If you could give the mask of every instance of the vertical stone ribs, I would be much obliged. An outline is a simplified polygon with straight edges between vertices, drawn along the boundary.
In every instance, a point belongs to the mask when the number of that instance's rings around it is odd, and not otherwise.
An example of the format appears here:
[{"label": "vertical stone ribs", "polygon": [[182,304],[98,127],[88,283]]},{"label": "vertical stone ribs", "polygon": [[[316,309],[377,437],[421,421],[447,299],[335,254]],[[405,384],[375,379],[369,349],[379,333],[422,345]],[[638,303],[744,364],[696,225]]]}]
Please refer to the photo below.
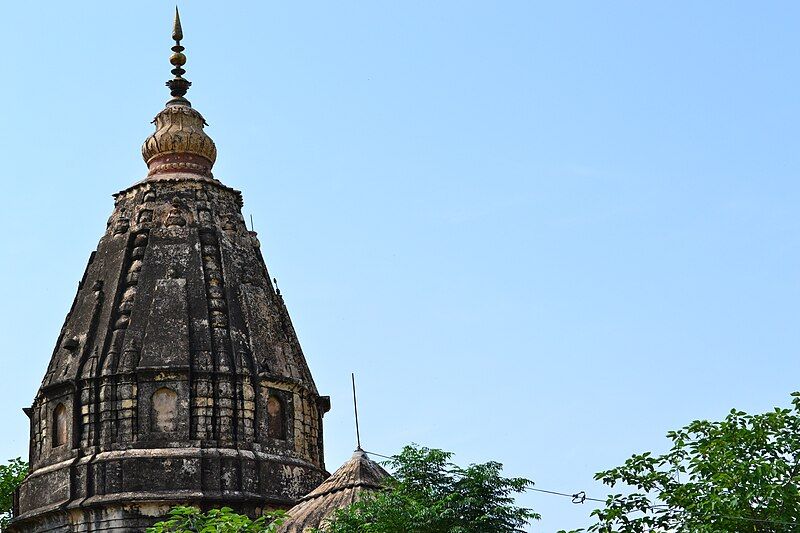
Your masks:
[{"label": "vertical stone ribs", "polygon": [[[138,424],[137,393],[137,379],[135,373],[138,363],[139,353],[136,346],[132,346],[119,355],[115,355],[112,367],[103,370],[116,374],[116,400],[114,406],[116,410],[116,431],[113,436],[114,440],[132,442],[136,440]],[[126,277],[124,293],[119,308],[119,318],[116,323],[122,330],[126,330],[130,322],[130,317],[139,289],[139,280],[146,250],[149,243],[150,238],[147,228],[135,235],[131,252],[131,260]]]},{"label": "vertical stone ribs", "polygon": [[[31,474],[20,488],[15,533],[51,533],[60,527],[40,526],[39,516],[56,517],[64,531],[143,531],[145,523],[174,504],[185,503],[202,506],[224,504],[250,513],[266,507],[286,508],[325,478],[321,444],[321,416],[327,408],[318,394],[282,299],[272,290],[255,235],[247,232],[241,214],[241,195],[219,184],[178,178],[136,185],[116,195],[115,209],[57,343],[44,382],[31,409]],[[74,415],[67,419],[65,444],[54,433],[57,415],[65,411]],[[267,423],[269,398],[281,404],[272,421],[280,430],[271,434]],[[111,513],[121,525],[105,527],[106,513]]]},{"label": "vertical stone ribs", "polygon": [[113,324],[109,343],[101,364],[101,376],[99,380],[99,440],[106,444],[120,439],[129,442],[135,440],[137,423],[136,406],[137,381],[134,374],[136,354],[129,351],[121,357],[125,333],[129,325],[139,287],[139,279],[149,238],[149,232],[145,229],[131,236],[126,253],[125,268],[122,281],[119,285],[120,296],[110,323]]},{"label": "vertical stone ribs", "polygon": [[[234,365],[230,339],[227,301],[218,238],[215,232],[209,229],[202,229],[199,234],[205,283],[211,339],[213,370],[211,385],[213,387],[212,430],[214,438],[221,441],[237,440],[235,374],[236,370]],[[206,417],[207,410],[198,409],[198,421]]]}]

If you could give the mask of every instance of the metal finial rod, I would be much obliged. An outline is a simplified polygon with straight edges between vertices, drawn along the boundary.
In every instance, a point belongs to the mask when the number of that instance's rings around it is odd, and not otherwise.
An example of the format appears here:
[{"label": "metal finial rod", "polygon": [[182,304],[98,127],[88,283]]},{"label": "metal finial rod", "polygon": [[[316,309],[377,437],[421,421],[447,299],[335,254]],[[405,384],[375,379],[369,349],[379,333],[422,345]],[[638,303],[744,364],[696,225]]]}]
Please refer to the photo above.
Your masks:
[{"label": "metal finial rod", "polygon": [[357,450],[362,450],[361,446],[360,435],[359,423],[357,401],[356,389],[355,378],[354,373],[351,373],[352,386],[353,392],[353,397],[355,420],[355,425],[357,441]]},{"label": "metal finial rod", "polygon": [[180,18],[178,7],[176,5],[175,12],[175,17],[174,21],[172,37],[178,44],[183,38],[182,28]]},{"label": "metal finial rod", "polygon": [[186,62],[186,56],[182,53],[185,49],[180,43],[183,38],[183,32],[178,9],[176,5],[172,36],[176,44],[170,48],[173,52],[170,58],[170,63],[175,67],[170,71],[175,77],[166,83],[175,102],[188,104],[188,101],[183,98],[191,85],[192,83],[182,77],[186,72],[183,66]]}]

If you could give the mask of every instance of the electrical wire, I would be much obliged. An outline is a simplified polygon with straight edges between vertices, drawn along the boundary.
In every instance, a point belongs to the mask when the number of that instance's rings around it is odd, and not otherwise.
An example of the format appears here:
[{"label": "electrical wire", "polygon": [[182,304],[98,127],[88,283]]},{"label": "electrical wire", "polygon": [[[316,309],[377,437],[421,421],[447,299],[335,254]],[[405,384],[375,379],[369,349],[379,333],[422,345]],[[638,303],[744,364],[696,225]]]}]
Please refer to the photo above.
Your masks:
[{"label": "electrical wire", "polygon": [[[584,491],[573,493],[568,493],[537,488],[533,487],[529,487],[525,490],[563,497],[570,498],[573,504],[582,504],[588,501],[602,503],[606,503],[608,500],[589,497]],[[791,522],[743,517],[713,513],[708,516],[732,520],[738,520],[751,523],[770,525],[792,526],[796,527],[800,526],[800,522]],[[387,459],[394,459],[396,456],[389,456],[373,452],[365,451],[365,453]],[[661,508],[666,508],[670,506],[663,504],[655,504],[646,507],[646,509],[655,510]]]},{"label": "electrical wire", "polygon": [[[606,503],[606,500],[588,497],[585,492],[581,491],[577,493],[571,494],[530,487],[526,490],[548,494],[571,498],[573,504],[581,504],[586,501],[590,501],[602,503]],[[762,519],[713,513],[708,516],[733,520],[738,520],[753,523],[766,524],[771,525],[800,526],[800,523],[774,520]],[[647,509],[653,510],[661,508],[667,508],[670,506],[663,504],[656,504],[645,507]]]}]

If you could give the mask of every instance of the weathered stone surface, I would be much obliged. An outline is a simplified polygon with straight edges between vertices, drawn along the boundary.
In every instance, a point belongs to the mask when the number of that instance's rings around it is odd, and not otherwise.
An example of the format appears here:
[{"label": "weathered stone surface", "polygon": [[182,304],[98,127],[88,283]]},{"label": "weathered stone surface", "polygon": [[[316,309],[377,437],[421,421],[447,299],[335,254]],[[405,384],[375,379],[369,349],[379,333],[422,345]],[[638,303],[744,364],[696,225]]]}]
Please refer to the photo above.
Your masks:
[{"label": "weathered stone surface", "polygon": [[358,500],[361,494],[366,491],[376,491],[381,489],[384,481],[388,474],[382,467],[370,459],[361,449],[357,449],[351,458],[331,476],[288,511],[289,518],[279,529],[279,533],[308,533],[319,530],[325,530],[327,522],[334,514],[336,510],[348,506]]},{"label": "weathered stone surface", "polygon": [[[210,176],[217,150],[202,129],[202,117],[192,110],[171,109],[168,103],[155,134],[145,142],[145,155],[151,168],[148,178],[116,194],[114,210],[96,250],[92,253],[42,383],[30,410],[30,473],[17,494],[12,532],[140,531],[173,504],[190,503],[205,506],[224,504],[252,514],[264,508],[288,508],[327,478],[323,459],[322,418],[330,406],[328,398],[319,396],[283,300],[272,284],[255,233],[247,230],[241,213],[242,195]],[[203,169],[192,162],[201,156]]]}]

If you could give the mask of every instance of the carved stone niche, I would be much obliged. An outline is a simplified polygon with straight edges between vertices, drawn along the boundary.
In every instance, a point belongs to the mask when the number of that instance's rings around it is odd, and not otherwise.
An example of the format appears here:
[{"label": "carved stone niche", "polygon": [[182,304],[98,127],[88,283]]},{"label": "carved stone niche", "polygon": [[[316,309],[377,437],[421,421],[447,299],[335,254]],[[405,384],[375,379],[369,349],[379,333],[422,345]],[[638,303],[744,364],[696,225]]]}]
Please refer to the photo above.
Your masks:
[{"label": "carved stone niche", "polygon": [[58,403],[53,411],[52,436],[52,447],[56,448],[67,444],[69,434],[68,413],[66,408],[63,403]]},{"label": "carved stone niche", "polygon": [[154,392],[151,398],[151,431],[155,432],[170,433],[175,431],[177,427],[177,393],[173,390],[167,387],[161,387]]},{"label": "carved stone niche", "polygon": [[266,434],[269,440],[273,443],[281,446],[288,445],[293,439],[293,404],[292,399],[293,395],[290,391],[269,387],[266,391]]},{"label": "carved stone niche", "polygon": [[42,437],[46,444],[43,451],[54,461],[62,460],[68,457],[72,448],[71,441],[73,420],[72,419],[72,399],[67,390],[62,390],[62,392],[49,398],[45,401],[44,408],[40,412],[42,431]]},{"label": "carved stone niche", "polygon": [[176,379],[177,375],[162,381],[159,376],[160,372],[154,371],[140,372],[137,390],[137,406],[139,417],[139,434],[142,441],[178,441],[189,437],[189,407],[188,402],[189,392],[187,382],[182,378]]},{"label": "carved stone niche", "polygon": [[268,437],[273,439],[286,440],[286,410],[282,400],[275,395],[269,395],[267,402],[268,428]]}]

